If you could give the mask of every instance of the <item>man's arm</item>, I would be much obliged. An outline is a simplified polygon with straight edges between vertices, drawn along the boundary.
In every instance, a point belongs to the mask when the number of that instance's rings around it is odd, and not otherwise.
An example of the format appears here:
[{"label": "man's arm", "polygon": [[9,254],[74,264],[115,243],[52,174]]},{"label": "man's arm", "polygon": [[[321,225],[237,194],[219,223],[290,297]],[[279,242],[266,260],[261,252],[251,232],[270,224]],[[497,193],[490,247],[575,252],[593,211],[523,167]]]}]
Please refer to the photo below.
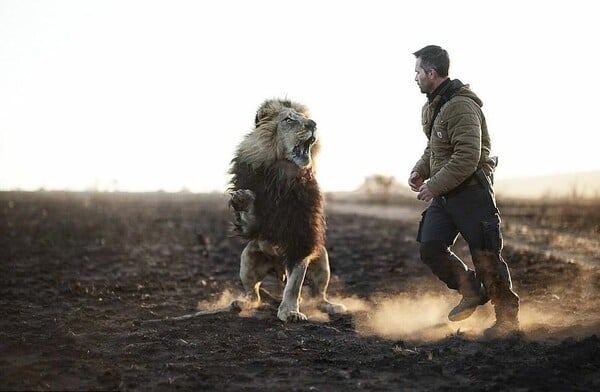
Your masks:
[{"label": "man's arm", "polygon": [[423,187],[427,186],[423,183],[429,177],[430,173],[430,143],[429,140],[423,154],[413,169],[409,177],[408,184],[411,190],[418,193],[417,199],[428,201],[432,198],[426,198],[421,194]]},{"label": "man's arm", "polygon": [[417,162],[413,168],[411,174],[415,172],[419,174],[422,179],[425,180],[430,177],[430,142],[428,141],[425,149],[421,157]]}]

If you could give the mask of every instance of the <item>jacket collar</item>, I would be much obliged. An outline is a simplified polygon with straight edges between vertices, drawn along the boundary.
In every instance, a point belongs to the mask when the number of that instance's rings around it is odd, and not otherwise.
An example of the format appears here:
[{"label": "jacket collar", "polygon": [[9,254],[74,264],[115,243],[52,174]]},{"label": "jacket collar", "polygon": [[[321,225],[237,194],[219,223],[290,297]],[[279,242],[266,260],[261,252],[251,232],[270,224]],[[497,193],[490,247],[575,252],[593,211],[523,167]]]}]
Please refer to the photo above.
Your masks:
[{"label": "jacket collar", "polygon": [[443,82],[431,93],[427,94],[428,102],[432,103],[433,101],[438,95],[443,97],[444,102],[448,101],[458,90],[464,86],[464,85],[460,80],[456,79],[452,80],[448,78]]},{"label": "jacket collar", "polygon": [[446,78],[433,92],[427,94],[427,98],[430,103],[433,101],[436,96],[441,94],[440,93],[441,91],[446,89],[446,87],[450,84],[451,80],[450,78]]}]

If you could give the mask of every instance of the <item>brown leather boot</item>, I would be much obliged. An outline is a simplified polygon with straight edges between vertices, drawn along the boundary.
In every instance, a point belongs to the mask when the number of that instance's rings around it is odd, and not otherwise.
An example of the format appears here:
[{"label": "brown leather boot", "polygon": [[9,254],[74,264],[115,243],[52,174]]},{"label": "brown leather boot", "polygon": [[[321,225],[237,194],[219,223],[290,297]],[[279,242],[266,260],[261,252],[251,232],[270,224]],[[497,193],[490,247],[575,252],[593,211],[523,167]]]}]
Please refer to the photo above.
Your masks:
[{"label": "brown leather boot", "polygon": [[484,331],[484,337],[491,339],[508,337],[519,333],[519,322],[518,318],[519,304],[520,300],[518,296],[512,289],[512,284],[508,267],[499,252],[485,250],[481,250],[473,253],[473,261],[480,277],[495,308],[496,318],[496,323],[491,327]]},{"label": "brown leather boot", "polygon": [[496,321],[494,325],[484,330],[483,335],[485,339],[499,339],[519,336],[521,333],[519,328],[518,311],[519,307],[517,301],[516,306],[508,307],[496,306]]},{"label": "brown leather boot", "polygon": [[482,285],[478,292],[471,292],[467,294],[464,294],[461,300],[458,305],[453,308],[448,315],[448,319],[454,322],[463,320],[471,316],[478,306],[483,305],[489,301],[489,298],[485,289]]}]

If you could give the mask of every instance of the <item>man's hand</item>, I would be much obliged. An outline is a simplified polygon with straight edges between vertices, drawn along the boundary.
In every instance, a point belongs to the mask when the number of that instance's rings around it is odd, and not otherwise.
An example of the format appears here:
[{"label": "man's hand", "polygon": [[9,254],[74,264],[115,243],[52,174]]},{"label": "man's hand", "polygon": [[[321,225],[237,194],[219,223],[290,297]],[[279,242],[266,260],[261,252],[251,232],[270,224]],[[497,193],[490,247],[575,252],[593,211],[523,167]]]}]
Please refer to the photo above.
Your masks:
[{"label": "man's hand", "polygon": [[417,198],[418,199],[427,202],[431,201],[433,199],[434,195],[428,187],[427,184],[422,184],[424,185],[421,185],[418,191],[419,191]]},{"label": "man's hand", "polygon": [[416,192],[420,192],[420,187],[424,184],[424,180],[418,172],[414,171],[413,171],[410,176],[408,182],[409,185],[412,191]]}]

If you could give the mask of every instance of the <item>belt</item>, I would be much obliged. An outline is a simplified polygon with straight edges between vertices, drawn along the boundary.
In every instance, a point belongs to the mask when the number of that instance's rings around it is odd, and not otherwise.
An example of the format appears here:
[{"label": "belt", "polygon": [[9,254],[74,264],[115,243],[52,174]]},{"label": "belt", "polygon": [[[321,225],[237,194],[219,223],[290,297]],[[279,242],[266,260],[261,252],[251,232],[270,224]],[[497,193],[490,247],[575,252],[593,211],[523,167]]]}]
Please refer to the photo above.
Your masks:
[{"label": "belt", "polygon": [[466,187],[474,185],[480,185],[480,183],[475,174],[473,174],[462,183],[460,184],[456,187],[445,194],[442,196],[446,197],[450,197],[453,196],[457,194],[466,188]]},{"label": "belt", "polygon": [[467,179],[468,180],[464,182],[458,187],[463,186],[467,186],[472,185],[479,184],[479,182],[476,176],[474,175],[471,176],[471,177]]}]

